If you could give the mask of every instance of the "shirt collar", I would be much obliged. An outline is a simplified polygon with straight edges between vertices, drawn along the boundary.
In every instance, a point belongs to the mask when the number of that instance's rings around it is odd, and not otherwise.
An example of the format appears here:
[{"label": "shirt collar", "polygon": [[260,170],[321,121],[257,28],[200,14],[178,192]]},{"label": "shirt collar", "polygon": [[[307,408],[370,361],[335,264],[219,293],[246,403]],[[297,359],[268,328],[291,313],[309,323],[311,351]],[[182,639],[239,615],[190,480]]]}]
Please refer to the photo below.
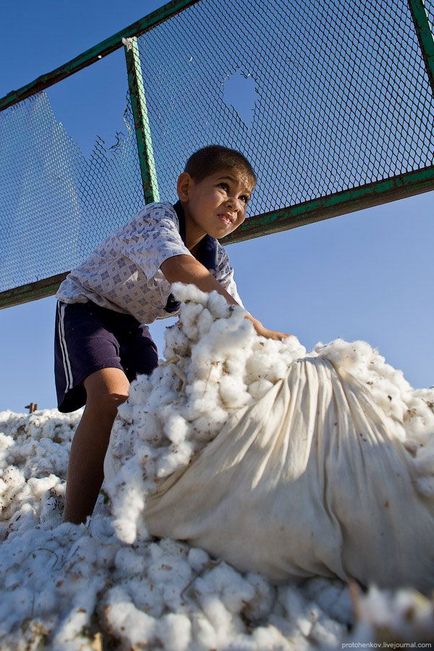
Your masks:
[{"label": "shirt collar", "polygon": [[[215,270],[217,266],[217,240],[209,235],[207,233],[204,238],[200,241],[196,258],[200,262],[209,270]],[[179,223],[179,230],[182,240],[186,245],[186,233],[185,214],[181,202],[178,200],[173,206],[178,217]]]}]

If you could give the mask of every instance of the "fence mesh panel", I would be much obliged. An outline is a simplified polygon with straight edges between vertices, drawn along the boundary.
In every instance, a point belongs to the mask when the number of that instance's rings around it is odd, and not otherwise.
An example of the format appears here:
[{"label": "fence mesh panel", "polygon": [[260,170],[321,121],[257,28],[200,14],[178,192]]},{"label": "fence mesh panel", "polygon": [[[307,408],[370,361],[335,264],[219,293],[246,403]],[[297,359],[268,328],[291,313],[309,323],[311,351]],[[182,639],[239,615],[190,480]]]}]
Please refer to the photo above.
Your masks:
[{"label": "fence mesh panel", "polygon": [[434,32],[434,0],[425,0],[425,6],[428,17],[429,23],[430,21],[430,27],[433,34]]},{"label": "fence mesh panel", "polygon": [[249,211],[256,214],[296,204],[428,166],[433,162],[434,140],[434,107],[431,90],[408,5],[404,0],[361,0],[357,2],[330,0],[283,1],[239,0],[224,9],[220,0],[208,0],[190,7],[172,20],[162,24],[139,39],[142,67],[161,197],[172,198],[176,175],[190,152],[204,145],[215,142],[242,149],[259,173],[259,185]]},{"label": "fence mesh panel", "polygon": [[[251,215],[287,207],[431,166],[434,152],[434,104],[429,81],[408,4],[405,0],[304,0],[237,0],[202,0],[141,35],[138,42],[159,190],[162,200],[175,200],[175,181],[190,153],[202,146],[216,142],[242,150],[251,161],[260,179],[249,210]],[[99,138],[90,157],[86,157],[54,114],[47,93],[40,93],[0,113],[0,226],[0,292],[66,271],[83,259],[105,235],[130,218],[144,203],[131,106],[127,103],[123,132],[118,134],[117,144],[109,150]],[[432,22],[434,14],[434,0],[426,0],[426,11]]]},{"label": "fence mesh panel", "polygon": [[124,117],[124,130],[117,134],[116,145],[109,148],[97,136],[91,155],[86,157],[70,137],[62,123],[56,119],[47,94],[42,92],[0,113],[0,176],[2,183],[0,194],[0,216],[2,231],[0,242],[0,291],[49,277],[68,270],[79,262],[109,233],[144,205],[131,108],[128,102]]}]

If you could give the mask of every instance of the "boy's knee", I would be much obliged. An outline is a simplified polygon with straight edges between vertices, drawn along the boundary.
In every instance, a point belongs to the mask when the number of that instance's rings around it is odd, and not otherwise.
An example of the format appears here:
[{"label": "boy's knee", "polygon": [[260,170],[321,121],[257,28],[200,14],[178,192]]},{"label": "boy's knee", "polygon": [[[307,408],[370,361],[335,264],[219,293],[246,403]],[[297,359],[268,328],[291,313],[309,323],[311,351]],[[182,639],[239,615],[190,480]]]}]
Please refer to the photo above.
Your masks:
[{"label": "boy's knee", "polygon": [[84,383],[87,395],[86,404],[86,409],[96,409],[103,414],[108,414],[115,415],[119,405],[127,400],[129,391],[129,381],[123,372],[117,369],[104,369],[96,372],[87,378]]},{"label": "boy's knee", "polygon": [[101,393],[95,393],[87,396],[86,407],[98,409],[100,412],[116,414],[118,407],[128,399],[128,393],[124,392],[103,392]]}]

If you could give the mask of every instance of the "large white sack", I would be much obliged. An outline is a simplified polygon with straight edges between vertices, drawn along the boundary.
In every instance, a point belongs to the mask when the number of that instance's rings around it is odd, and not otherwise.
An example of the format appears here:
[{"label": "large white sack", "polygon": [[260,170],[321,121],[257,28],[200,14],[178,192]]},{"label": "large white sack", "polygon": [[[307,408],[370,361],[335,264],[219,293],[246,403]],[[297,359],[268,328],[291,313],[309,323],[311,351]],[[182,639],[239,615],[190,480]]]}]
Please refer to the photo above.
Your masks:
[{"label": "large white sack", "polygon": [[388,435],[386,418],[374,403],[367,389],[355,379],[337,372],[329,359],[312,357],[292,363],[287,378],[278,382],[255,404],[233,415],[216,438],[203,449],[191,465],[167,479],[147,502],[146,519],[151,534],[186,540],[230,562],[239,569],[259,572],[276,581],[316,575],[337,576],[344,580],[354,578],[365,584],[372,582],[382,586],[413,585],[426,590],[434,584],[434,502],[418,493],[413,483],[412,458],[399,440]]}]

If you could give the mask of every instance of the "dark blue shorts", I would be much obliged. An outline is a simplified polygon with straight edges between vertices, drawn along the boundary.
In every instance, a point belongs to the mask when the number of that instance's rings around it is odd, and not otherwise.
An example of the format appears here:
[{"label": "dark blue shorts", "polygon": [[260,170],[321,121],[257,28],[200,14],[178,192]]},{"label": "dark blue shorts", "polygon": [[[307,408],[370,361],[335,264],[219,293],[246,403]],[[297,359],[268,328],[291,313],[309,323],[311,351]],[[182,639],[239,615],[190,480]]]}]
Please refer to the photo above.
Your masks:
[{"label": "dark blue shorts", "polygon": [[98,306],[90,301],[86,303],[67,304],[58,302],[57,306],[55,336],[55,373],[58,408],[61,412],[71,412],[86,404],[86,393],[83,383],[86,378],[96,371],[105,368],[117,368],[122,369],[131,382],[139,374],[150,374],[158,363],[158,352],[146,326],[142,326],[132,315],[118,313]]}]

